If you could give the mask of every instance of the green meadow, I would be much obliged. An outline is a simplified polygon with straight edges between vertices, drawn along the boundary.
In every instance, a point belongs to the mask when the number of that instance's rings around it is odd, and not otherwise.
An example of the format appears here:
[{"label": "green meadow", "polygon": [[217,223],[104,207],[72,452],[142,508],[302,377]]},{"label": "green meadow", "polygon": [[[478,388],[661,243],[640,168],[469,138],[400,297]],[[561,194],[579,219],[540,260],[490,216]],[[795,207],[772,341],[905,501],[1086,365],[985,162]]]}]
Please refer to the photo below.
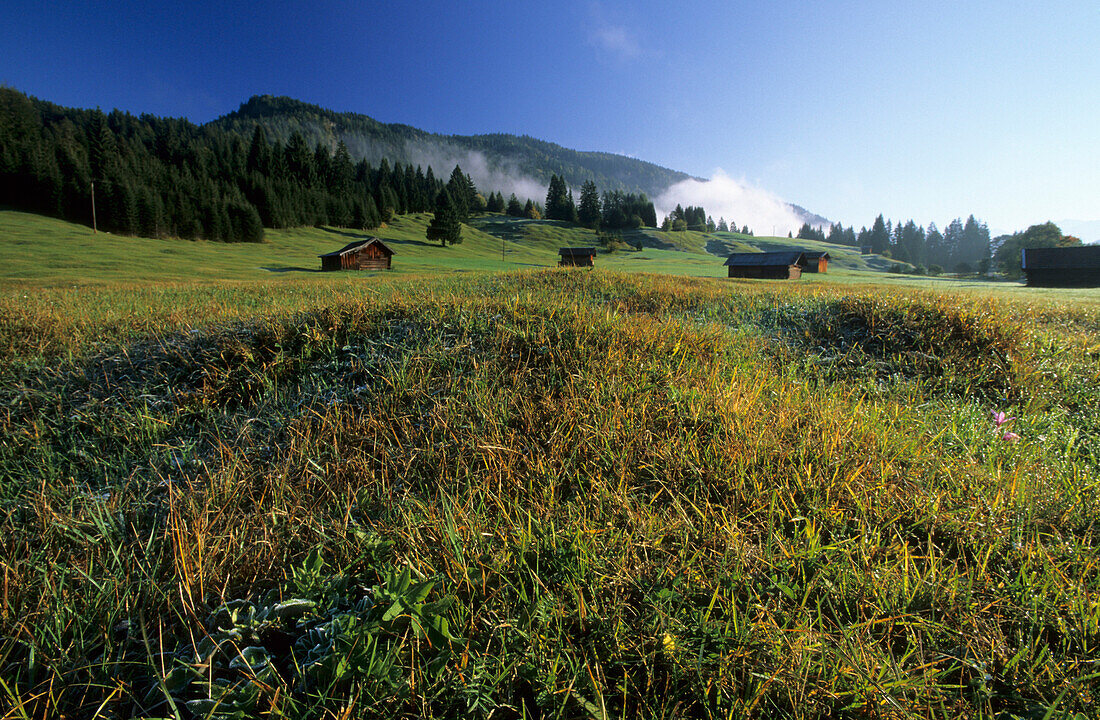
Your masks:
[{"label": "green meadow", "polygon": [[397,252],[390,273],[320,273],[318,256],[361,236],[331,227],[268,232],[263,244],[239,245],[116,237],[33,215],[2,211],[0,221],[0,708],[3,717],[292,718],[411,717],[556,718],[1087,718],[1095,715],[1100,676],[1100,290],[1038,290],[1007,283],[897,275],[840,246],[828,273],[793,282],[729,281],[714,249],[779,249],[793,240],[635,230],[591,269],[556,269],[558,246],[597,244],[596,234],[559,223],[477,217],[458,246],[442,248],[423,241],[427,216],[403,216],[376,232]]}]

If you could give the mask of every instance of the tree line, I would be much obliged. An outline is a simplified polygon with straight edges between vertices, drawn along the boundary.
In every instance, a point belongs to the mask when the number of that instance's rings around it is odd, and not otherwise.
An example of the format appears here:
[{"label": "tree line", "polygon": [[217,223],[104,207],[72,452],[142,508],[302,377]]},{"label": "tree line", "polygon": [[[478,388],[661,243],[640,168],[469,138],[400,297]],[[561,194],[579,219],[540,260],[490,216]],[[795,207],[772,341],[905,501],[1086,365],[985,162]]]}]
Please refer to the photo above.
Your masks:
[{"label": "tree line", "polygon": [[55,216],[92,226],[94,196],[96,225],[107,231],[130,235],[253,242],[262,240],[263,228],[327,225],[364,229],[376,227],[396,214],[431,211],[444,184],[428,169],[382,160],[376,168],[366,161],[354,162],[342,142],[333,149],[320,143],[311,148],[300,133],[292,133],[285,143],[269,142],[262,126],[255,126],[250,142],[235,133],[210,126],[198,126],[186,120],[125,113],[65,108],[29,97],[13,89],[0,87],[0,195],[14,208]]},{"label": "tree line", "polygon": [[670,214],[662,222],[661,229],[665,231],[684,231],[688,230],[711,233],[718,232],[732,232],[752,236],[752,231],[747,224],[739,229],[735,222],[727,223],[724,217],[716,223],[701,206],[694,206],[682,207],[679,203]]},{"label": "tree line", "polygon": [[992,256],[992,243],[987,225],[971,215],[964,221],[960,218],[953,219],[942,232],[931,222],[926,230],[911,219],[904,223],[886,220],[880,213],[869,228],[863,226],[858,233],[851,227],[846,228],[840,223],[832,223],[827,234],[820,228],[814,228],[805,222],[795,237],[858,247],[869,248],[870,252],[883,255],[918,267],[948,269],[958,272],[988,272]]},{"label": "tree line", "polygon": [[653,203],[644,193],[635,194],[616,189],[600,192],[594,181],[588,180],[583,183],[578,200],[575,204],[572,193],[566,184],[564,177],[553,174],[549,183],[545,205],[544,218],[574,223],[595,230],[618,230],[657,226],[656,213]]}]

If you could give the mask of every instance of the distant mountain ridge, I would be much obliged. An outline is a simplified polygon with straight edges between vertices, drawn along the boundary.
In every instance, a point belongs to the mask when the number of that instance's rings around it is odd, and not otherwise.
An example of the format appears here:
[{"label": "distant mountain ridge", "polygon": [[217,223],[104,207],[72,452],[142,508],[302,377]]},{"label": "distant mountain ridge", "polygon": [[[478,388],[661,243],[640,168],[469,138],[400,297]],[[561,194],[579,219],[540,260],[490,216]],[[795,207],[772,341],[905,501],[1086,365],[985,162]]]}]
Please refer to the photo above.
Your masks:
[{"label": "distant mountain ridge", "polygon": [[436,173],[444,175],[470,153],[482,153],[486,168],[462,168],[478,179],[477,171],[499,177],[529,178],[545,186],[553,173],[563,176],[568,184],[578,189],[586,180],[593,180],[601,190],[621,190],[629,192],[643,192],[652,197],[671,185],[692,176],[647,162],[610,153],[578,151],[530,137],[499,133],[468,136],[435,134],[405,124],[383,123],[363,114],[334,111],[287,97],[261,95],[250,98],[238,110],[207,123],[249,137],[257,124],[262,124],[270,140],[284,143],[294,131],[300,132],[311,145],[323,143],[333,147],[342,139],[354,159],[366,159],[376,166],[384,158],[391,162],[432,165]]},{"label": "distant mountain ridge", "polygon": [[[283,143],[296,131],[302,134],[310,145],[322,143],[334,148],[342,140],[354,159],[365,159],[377,166],[382,160],[431,166],[438,176],[446,176],[457,163],[485,190],[512,192],[540,200],[552,174],[562,175],[568,185],[577,190],[585,181],[592,180],[601,191],[612,190],[645,194],[654,199],[671,186],[694,176],[645,161],[612,153],[575,150],[531,137],[500,133],[465,136],[435,134],[405,124],[383,123],[363,114],[334,111],[287,97],[255,95],[232,112],[206,124],[249,137],[257,124],[262,125],[269,139]],[[815,226],[829,224],[827,219],[795,205],[789,205],[796,215]]]}]

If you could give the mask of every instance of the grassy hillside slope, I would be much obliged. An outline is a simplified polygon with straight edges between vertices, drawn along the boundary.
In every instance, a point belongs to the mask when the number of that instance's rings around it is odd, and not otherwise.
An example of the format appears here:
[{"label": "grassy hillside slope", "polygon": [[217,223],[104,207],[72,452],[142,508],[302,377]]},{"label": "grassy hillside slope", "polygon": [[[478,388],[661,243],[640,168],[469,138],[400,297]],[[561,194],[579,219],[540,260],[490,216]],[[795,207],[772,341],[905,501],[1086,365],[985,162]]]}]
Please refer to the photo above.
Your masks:
[{"label": "grassy hillside slope", "polygon": [[5,239],[0,249],[0,283],[88,284],[153,281],[206,281],[222,279],[269,279],[275,275],[297,276],[321,275],[318,255],[341,247],[357,239],[372,236],[383,238],[395,250],[394,267],[399,275],[430,270],[447,271],[512,267],[519,265],[549,265],[557,262],[556,247],[537,243],[504,242],[506,262],[501,263],[501,240],[469,226],[463,228],[464,243],[446,249],[424,239],[430,215],[399,215],[387,226],[367,232],[330,228],[299,228],[291,230],[266,230],[264,244],[232,244],[116,236],[105,233],[93,235],[89,228],[37,215],[12,211],[0,211],[0,234]]}]

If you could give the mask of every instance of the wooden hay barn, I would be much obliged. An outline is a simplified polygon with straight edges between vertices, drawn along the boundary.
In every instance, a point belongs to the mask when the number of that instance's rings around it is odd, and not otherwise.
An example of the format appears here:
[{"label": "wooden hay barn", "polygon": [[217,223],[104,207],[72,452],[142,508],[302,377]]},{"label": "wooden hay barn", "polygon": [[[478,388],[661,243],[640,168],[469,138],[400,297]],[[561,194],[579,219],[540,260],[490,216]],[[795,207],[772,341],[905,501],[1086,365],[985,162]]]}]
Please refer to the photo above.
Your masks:
[{"label": "wooden hay barn", "polygon": [[1022,268],[1027,278],[1027,285],[1032,286],[1063,287],[1100,287],[1100,245],[1048,248],[1026,248],[1022,250]]},{"label": "wooden hay barn", "polygon": [[800,279],[802,268],[806,262],[803,252],[788,251],[788,252],[740,253],[731,254],[724,264],[728,267],[728,277],[733,278],[777,279]]},{"label": "wooden hay barn", "polygon": [[565,247],[559,249],[559,266],[578,266],[593,267],[596,250],[594,247]]},{"label": "wooden hay barn", "polygon": [[351,243],[339,250],[318,256],[322,259],[322,270],[326,271],[335,270],[385,270],[391,269],[391,259],[394,253],[383,241],[378,238],[373,237]]},{"label": "wooden hay barn", "polygon": [[806,264],[802,272],[815,273],[826,273],[828,264],[831,257],[828,252],[820,251],[804,251],[804,255]]}]

